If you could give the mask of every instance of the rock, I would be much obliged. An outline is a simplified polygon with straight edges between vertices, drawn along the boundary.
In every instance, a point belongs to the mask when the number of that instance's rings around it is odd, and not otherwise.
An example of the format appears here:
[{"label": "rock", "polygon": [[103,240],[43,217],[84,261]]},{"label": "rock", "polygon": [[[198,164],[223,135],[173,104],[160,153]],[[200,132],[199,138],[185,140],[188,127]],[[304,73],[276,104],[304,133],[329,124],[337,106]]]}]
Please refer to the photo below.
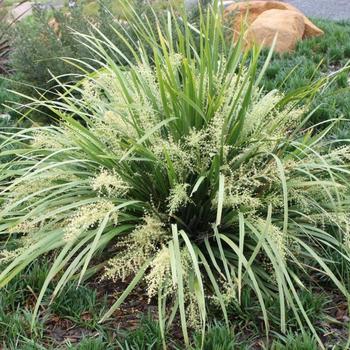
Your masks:
[{"label": "rock", "polygon": [[[259,17],[265,12],[273,10],[278,10],[281,12],[275,12],[275,15],[286,17],[285,15],[283,16],[282,11],[288,11],[289,16],[293,12],[302,16],[304,24],[304,31],[302,34],[302,40],[311,37],[323,35],[323,31],[316,26],[294,6],[280,1],[261,1],[257,0],[255,1],[250,1],[234,3],[226,8],[224,15],[227,20],[232,22],[234,40],[236,40],[242,30],[246,31],[253,23]],[[275,18],[274,21],[280,23],[281,21]],[[271,27],[267,22],[265,27]],[[284,26],[284,32],[286,29],[286,23]],[[271,16],[267,17],[271,20]],[[262,25],[259,20],[259,25]]]},{"label": "rock", "polygon": [[223,3],[223,7],[226,8],[230,6],[236,2],[233,0],[224,0]]},{"label": "rock", "polygon": [[247,45],[249,47],[255,44],[261,45],[265,47],[271,47],[275,37],[277,34],[276,43],[274,49],[275,51],[280,53],[292,51],[295,47],[298,41],[302,40],[305,28],[305,25],[303,15],[294,11],[273,9],[264,12],[253,21],[246,32],[244,37]]},{"label": "rock", "polygon": [[185,7],[188,10],[193,10],[196,6],[197,8],[198,2],[198,0],[186,0],[184,1]]},{"label": "rock", "polygon": [[58,22],[56,18],[52,18],[48,23],[49,26],[53,31],[57,37],[61,38],[61,26],[59,22]]}]

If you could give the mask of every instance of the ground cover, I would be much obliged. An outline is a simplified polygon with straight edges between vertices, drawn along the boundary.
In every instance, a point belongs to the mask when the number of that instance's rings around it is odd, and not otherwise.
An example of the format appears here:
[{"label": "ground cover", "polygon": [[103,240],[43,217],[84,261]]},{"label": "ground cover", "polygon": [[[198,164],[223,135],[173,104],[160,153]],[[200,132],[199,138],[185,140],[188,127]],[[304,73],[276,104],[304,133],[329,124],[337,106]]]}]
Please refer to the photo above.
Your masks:
[{"label": "ground cover", "polygon": [[[110,306],[113,301],[113,295],[122,291],[122,285],[109,282],[99,283],[98,279],[90,281],[77,289],[74,281],[52,304],[48,296],[42,303],[42,315],[31,330],[31,318],[36,299],[48,273],[48,260],[44,259],[33,264],[0,292],[0,343],[3,349],[12,350],[55,350],[103,350],[107,349],[134,350],[162,350],[162,340],[157,322],[156,305],[148,305],[143,295],[142,288],[137,289],[131,298],[111,320],[104,324],[97,323],[102,315]],[[330,294],[312,295],[305,293],[304,302],[308,313],[328,341],[329,347],[335,350],[344,349],[347,341],[346,306],[340,297]],[[246,309],[232,324],[229,330],[221,323],[212,323],[205,342],[204,350],[249,350],[264,349],[264,340],[256,328],[256,321],[254,315],[254,306],[247,304]],[[276,340],[266,349],[279,350],[315,350],[319,349],[311,334],[301,335],[292,332],[286,336]],[[170,349],[183,349],[180,333],[174,331],[167,335]],[[200,350],[200,334],[194,334],[192,350]],[[54,285],[50,285],[51,291]]]}]

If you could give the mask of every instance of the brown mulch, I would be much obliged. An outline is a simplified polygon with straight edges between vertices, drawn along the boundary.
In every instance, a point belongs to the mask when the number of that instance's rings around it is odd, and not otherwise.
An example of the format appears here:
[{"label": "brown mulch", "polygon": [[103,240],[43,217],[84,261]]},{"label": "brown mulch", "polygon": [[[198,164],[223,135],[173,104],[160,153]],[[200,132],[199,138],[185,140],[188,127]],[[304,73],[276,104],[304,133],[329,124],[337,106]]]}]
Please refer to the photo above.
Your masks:
[{"label": "brown mulch", "polygon": [[[148,302],[148,298],[141,284],[135,288],[124,302],[103,325],[109,332],[112,340],[122,331],[130,331],[138,328],[138,327],[143,316],[150,315],[153,319],[157,319],[157,307]],[[45,323],[45,337],[50,345],[55,344],[59,346],[68,342],[73,344],[79,342],[83,338],[89,337],[90,338],[99,337],[99,331],[89,329],[79,325],[75,324],[72,320],[55,315],[51,315]],[[102,281],[96,279],[88,284],[89,287],[97,289],[97,297],[101,299],[107,297],[108,306],[112,306],[128,285],[130,281],[120,282],[114,282],[106,280]],[[82,321],[88,321],[92,320],[92,315],[88,312],[84,312],[80,317]],[[42,316],[45,317],[45,310],[42,310]],[[35,302],[28,302],[35,305]]]}]

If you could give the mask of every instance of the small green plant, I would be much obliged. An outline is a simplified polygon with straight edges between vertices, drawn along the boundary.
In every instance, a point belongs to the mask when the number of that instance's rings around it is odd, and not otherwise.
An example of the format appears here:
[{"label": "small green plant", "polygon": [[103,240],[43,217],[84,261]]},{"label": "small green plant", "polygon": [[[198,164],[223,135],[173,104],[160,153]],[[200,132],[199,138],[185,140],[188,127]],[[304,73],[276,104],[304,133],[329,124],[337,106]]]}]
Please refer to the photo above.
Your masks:
[{"label": "small green plant", "polygon": [[[76,84],[61,84],[63,93],[54,101],[38,101],[32,104],[34,110],[43,106],[61,120],[61,125],[23,129],[3,142],[0,149],[16,158],[2,165],[0,188],[0,235],[17,242],[19,248],[2,252],[1,261],[5,266],[0,275],[0,288],[4,286],[31,262],[50,252],[56,252],[33,313],[38,314],[40,305],[49,286],[53,285],[53,300],[73,278],[79,284],[97,272],[105,279],[129,281],[128,286],[100,321],[106,321],[130,294],[138,283],[144,283],[149,299],[158,300],[159,331],[164,346],[166,332],[176,321],[180,325],[186,347],[190,346],[189,329],[202,332],[202,347],[205,340],[209,304],[216,305],[228,327],[227,307],[232,301],[241,304],[243,290],[248,290],[258,302],[264,332],[268,337],[273,321],[268,308],[270,300],[278,300],[279,332],[287,333],[291,313],[299,330],[307,327],[319,343],[323,346],[301,298],[301,291],[310,286],[302,282],[313,272],[321,274],[331,286],[347,297],[349,292],[329,267],[326,251],[331,250],[349,261],[349,146],[330,150],[326,136],[333,124],[321,132],[306,126],[305,108],[300,107],[327,85],[327,77],[286,96],[276,90],[264,95],[259,87],[264,70],[259,70],[259,48],[243,53],[241,40],[234,46],[225,40],[225,29],[217,4],[205,14],[200,12],[200,30],[186,22],[186,15],[168,14],[166,26],[154,28],[147,19],[134,12],[129,24],[137,35],[137,44],[127,46],[129,53],[123,52],[95,29],[95,34],[76,33],[77,39],[87,44],[99,58],[100,67]],[[5,150],[9,142],[17,144],[15,152]],[[128,41],[124,31],[116,28],[116,35]],[[126,59],[128,67],[117,64]],[[85,63],[73,58],[74,64]]]},{"label": "small green plant", "polygon": [[79,343],[79,345],[69,345],[68,344],[67,349],[72,350],[112,350],[116,348],[114,347],[113,347],[101,339],[99,338],[93,339],[95,338],[84,338],[86,339],[82,339]]},{"label": "small green plant", "polygon": [[14,312],[19,307],[24,305],[28,302],[28,298],[34,300],[35,300],[35,295],[39,293],[46,279],[47,274],[49,270],[48,267],[38,262],[35,262],[19,275],[14,278],[9,285],[2,289],[0,295],[0,305],[3,312]]},{"label": "small green plant", "polygon": [[163,344],[161,330],[158,323],[153,320],[149,316],[142,319],[138,328],[132,331],[128,331],[125,335],[124,339],[117,342],[121,350],[159,350],[163,349]]},{"label": "small green plant", "polygon": [[[308,290],[303,290],[299,292],[299,296],[302,307],[307,315],[310,321],[320,334],[324,331],[323,327],[326,319],[327,318],[326,311],[330,304],[330,302],[326,295],[315,292],[312,292]],[[272,321],[275,317],[274,329],[278,330],[279,324],[278,312],[279,307],[278,302],[271,300],[272,304],[270,308],[271,312],[271,317]],[[290,331],[294,331],[298,330],[299,326],[297,318],[296,318],[293,313],[290,309],[287,316],[288,322],[288,328]]]},{"label": "small green plant", "polygon": [[193,347],[193,350],[197,350],[201,349],[206,350],[210,350],[214,349],[219,350],[228,350],[243,349],[242,345],[238,343],[232,330],[227,328],[225,325],[216,324],[209,328],[209,329],[205,336],[202,342],[202,335],[198,335],[195,339]]},{"label": "small green plant", "polygon": [[28,340],[32,340],[31,344],[35,344],[36,340],[43,337],[44,327],[44,322],[43,320],[32,322],[32,318],[33,314],[27,310],[15,310],[11,313],[6,314],[2,308],[0,311],[0,344],[4,344],[6,349],[18,349],[19,344],[26,344],[29,348]]},{"label": "small green plant", "polygon": [[[79,286],[75,283],[69,283],[64,291],[57,296],[50,305],[50,310],[54,313],[63,317],[69,318],[75,322],[75,324],[79,324],[85,327],[94,329],[99,328],[98,322],[108,309],[106,300],[102,296],[99,300],[97,297],[97,291],[85,286]],[[83,315],[88,316],[84,320]]]},{"label": "small green plant", "polygon": [[307,334],[301,335],[289,334],[282,343],[278,342],[274,342],[271,347],[271,350],[318,350],[319,348],[317,344],[317,342],[314,337],[313,337],[309,334],[305,333]]}]

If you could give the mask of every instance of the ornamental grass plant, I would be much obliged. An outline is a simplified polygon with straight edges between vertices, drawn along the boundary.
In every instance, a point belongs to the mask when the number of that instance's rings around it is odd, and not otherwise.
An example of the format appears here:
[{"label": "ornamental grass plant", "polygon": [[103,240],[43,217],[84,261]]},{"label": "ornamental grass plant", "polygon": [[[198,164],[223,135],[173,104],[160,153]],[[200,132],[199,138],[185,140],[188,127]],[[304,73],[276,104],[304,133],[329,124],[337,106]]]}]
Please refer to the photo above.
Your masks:
[{"label": "ornamental grass plant", "polygon": [[[128,286],[101,320],[110,318],[138,283],[143,283],[150,300],[158,300],[159,327],[166,347],[165,333],[174,322],[180,324],[186,348],[190,346],[191,330],[206,332],[212,305],[220,309],[222,319],[228,326],[227,306],[241,303],[242,290],[258,302],[265,334],[270,335],[270,314],[267,308],[273,299],[279,302],[280,333],[288,334],[288,315],[292,314],[301,332],[308,328],[322,347],[322,343],[302,304],[299,293],[317,284],[331,286],[347,299],[349,292],[328,257],[332,254],[349,264],[349,170],[350,147],[338,147],[326,137],[334,122],[320,132],[304,125],[309,117],[300,106],[308,103],[327,83],[327,77],[286,96],[276,90],[266,94],[258,87],[269,60],[259,69],[259,48],[244,53],[241,40],[235,45],[228,41],[220,7],[217,3],[205,13],[200,13],[199,29],[187,22],[186,15],[171,14],[153,30],[147,17],[139,17],[135,11],[129,21],[138,35],[136,51],[121,28],[116,23],[115,32],[125,43],[133,58],[127,69],[118,63],[128,59],[126,53],[121,51],[95,27],[91,35],[75,33],[76,37],[93,51],[101,68],[94,69],[82,60],[70,59],[71,63],[80,67],[82,74],[79,84],[61,84],[63,93],[54,101],[30,101],[33,112],[43,106],[59,119],[59,125],[27,128],[11,134],[3,132],[0,157],[8,160],[0,166],[0,235],[15,248],[1,251],[0,288],[4,286],[31,263],[44,255],[50,255],[53,261],[35,307],[35,316],[49,284],[54,284],[53,300],[73,278],[80,283],[96,274],[101,278],[128,282]],[[146,48],[152,47],[152,55],[146,54]]]}]

